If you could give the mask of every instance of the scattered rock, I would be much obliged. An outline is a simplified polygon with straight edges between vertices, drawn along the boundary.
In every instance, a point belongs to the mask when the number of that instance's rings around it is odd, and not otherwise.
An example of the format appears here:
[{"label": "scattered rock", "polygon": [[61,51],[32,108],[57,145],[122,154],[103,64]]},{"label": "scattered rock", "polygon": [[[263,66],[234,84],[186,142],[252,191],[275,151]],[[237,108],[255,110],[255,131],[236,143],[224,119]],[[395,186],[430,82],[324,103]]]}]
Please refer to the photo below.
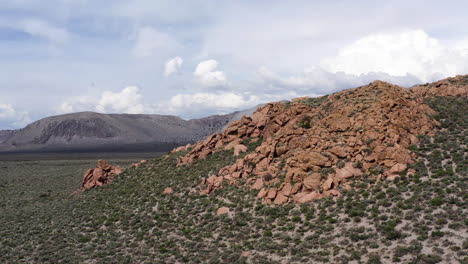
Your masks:
[{"label": "scattered rock", "polygon": [[96,186],[100,186],[108,184],[113,180],[114,176],[121,174],[124,170],[118,166],[113,166],[109,164],[103,160],[99,160],[97,163],[97,167],[93,169],[88,169],[83,176],[82,185],[83,189],[88,189],[92,188]]},{"label": "scattered rock", "polygon": [[218,216],[229,213],[230,209],[227,207],[220,207],[222,208],[218,208],[216,214]]},{"label": "scattered rock", "polygon": [[168,187],[164,189],[163,194],[171,194],[173,191],[173,189],[169,187]]},{"label": "scattered rock", "polygon": [[135,168],[147,162],[147,160],[141,160],[140,162],[134,163],[131,164],[131,167]]}]

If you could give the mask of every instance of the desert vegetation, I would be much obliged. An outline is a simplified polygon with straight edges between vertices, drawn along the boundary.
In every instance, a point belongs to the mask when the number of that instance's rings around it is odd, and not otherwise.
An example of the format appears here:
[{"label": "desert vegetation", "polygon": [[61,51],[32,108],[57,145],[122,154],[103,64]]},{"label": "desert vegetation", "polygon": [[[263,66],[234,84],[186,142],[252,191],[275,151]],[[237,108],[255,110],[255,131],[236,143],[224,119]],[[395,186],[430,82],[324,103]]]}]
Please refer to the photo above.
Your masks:
[{"label": "desert vegetation", "polygon": [[[300,205],[292,204],[277,206],[266,205],[256,198],[256,192],[240,185],[227,185],[206,195],[190,192],[203,178],[236,160],[231,151],[218,152],[187,166],[176,167],[177,157],[186,153],[179,153],[153,159],[141,166],[127,170],[110,185],[90,190],[77,195],[69,196],[80,184],[80,176],[85,168],[94,166],[94,161],[1,162],[0,207],[0,263],[269,263],[409,263],[466,263],[468,259],[468,228],[466,183],[467,177],[466,146],[467,142],[466,97],[427,98],[427,102],[437,113],[434,117],[441,123],[435,137],[420,136],[420,144],[410,146],[421,158],[407,169],[415,169],[416,173],[407,177],[405,171],[393,181],[379,180],[366,174],[354,179],[353,188],[337,198],[329,197]],[[219,207],[229,207],[229,213],[217,216],[216,212]],[[257,146],[246,142],[249,151],[240,155],[246,155]],[[162,194],[166,187],[171,187],[174,193]],[[114,161],[115,164],[126,165],[128,161]]]}]

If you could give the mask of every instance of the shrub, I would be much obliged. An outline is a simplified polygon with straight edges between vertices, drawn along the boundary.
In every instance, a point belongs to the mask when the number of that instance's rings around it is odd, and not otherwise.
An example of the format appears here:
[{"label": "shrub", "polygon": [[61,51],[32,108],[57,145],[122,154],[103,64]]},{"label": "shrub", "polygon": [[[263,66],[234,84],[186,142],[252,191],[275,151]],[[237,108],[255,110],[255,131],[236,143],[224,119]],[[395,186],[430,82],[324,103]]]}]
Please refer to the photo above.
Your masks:
[{"label": "shrub", "polygon": [[312,117],[308,116],[304,116],[298,124],[299,127],[307,129],[311,127],[311,123]]}]

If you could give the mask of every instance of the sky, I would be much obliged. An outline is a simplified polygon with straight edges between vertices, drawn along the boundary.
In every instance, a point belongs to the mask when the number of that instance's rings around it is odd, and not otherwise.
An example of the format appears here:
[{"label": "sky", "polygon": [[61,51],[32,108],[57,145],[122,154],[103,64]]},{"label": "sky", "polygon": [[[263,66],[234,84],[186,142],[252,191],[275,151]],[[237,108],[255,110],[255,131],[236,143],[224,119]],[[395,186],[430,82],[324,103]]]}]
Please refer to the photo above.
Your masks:
[{"label": "sky", "polygon": [[261,103],[290,99],[301,96],[318,96],[366,84],[378,79],[407,87],[461,74],[468,74],[468,1],[406,1],[346,0],[324,1],[300,0],[283,1],[279,0],[98,0],[0,0],[0,129],[14,129],[23,127],[29,123],[48,116],[84,111],[107,113],[158,114],[178,115],[186,119],[202,117],[213,114],[221,114],[252,107]]}]

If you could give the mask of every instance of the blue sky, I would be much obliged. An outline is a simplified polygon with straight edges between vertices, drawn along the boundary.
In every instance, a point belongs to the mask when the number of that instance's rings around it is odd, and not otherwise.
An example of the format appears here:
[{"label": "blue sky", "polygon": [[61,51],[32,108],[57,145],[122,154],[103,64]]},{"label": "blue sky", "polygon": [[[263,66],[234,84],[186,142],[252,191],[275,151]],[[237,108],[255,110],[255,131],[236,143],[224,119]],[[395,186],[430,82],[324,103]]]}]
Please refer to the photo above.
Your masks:
[{"label": "blue sky", "polygon": [[284,1],[208,1],[196,0],[174,1],[140,0],[129,1],[119,0],[1,0],[0,8],[0,129],[19,128],[32,121],[51,115],[82,111],[94,111],[108,113],[145,113],[168,114],[191,118],[243,109],[262,103],[307,95],[316,96],[368,83],[376,78],[407,86],[432,81],[449,76],[468,73],[468,20],[465,13],[468,8],[467,1],[410,1]]}]

